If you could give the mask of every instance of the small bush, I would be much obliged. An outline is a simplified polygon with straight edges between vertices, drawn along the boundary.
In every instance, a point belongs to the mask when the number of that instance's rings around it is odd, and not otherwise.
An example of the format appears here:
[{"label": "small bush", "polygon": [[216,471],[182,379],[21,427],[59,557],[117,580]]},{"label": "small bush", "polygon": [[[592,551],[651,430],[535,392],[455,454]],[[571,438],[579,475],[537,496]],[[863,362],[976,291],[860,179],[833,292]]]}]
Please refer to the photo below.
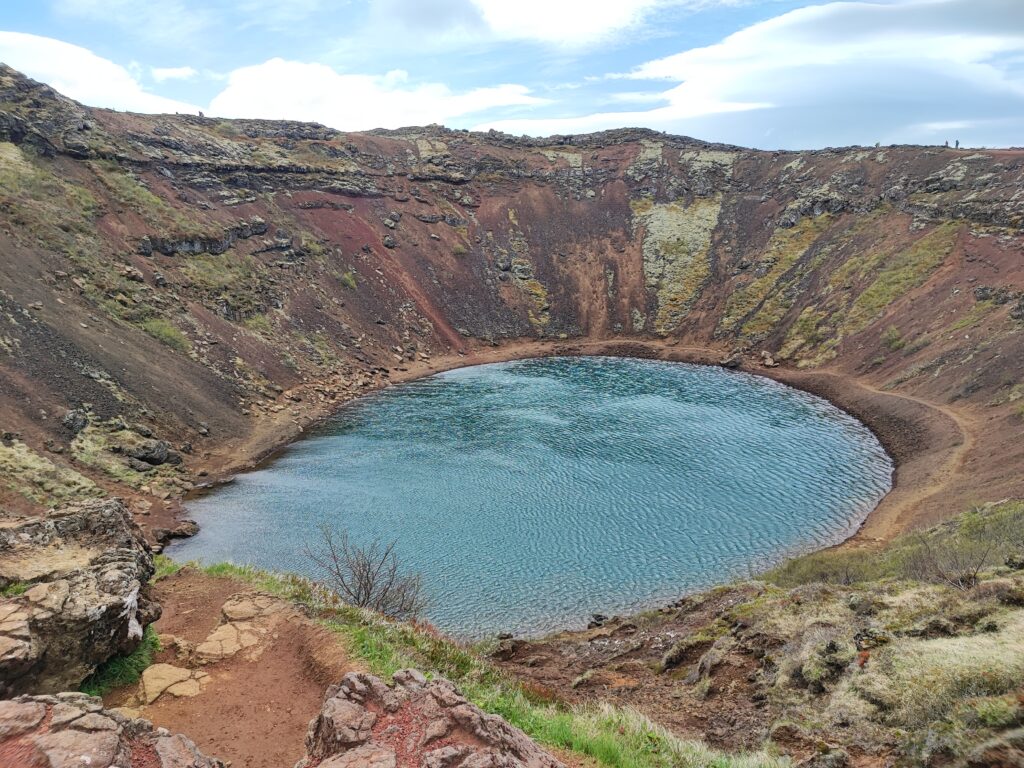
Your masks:
[{"label": "small bush", "polygon": [[903,349],[906,345],[906,341],[901,336],[897,328],[891,326],[883,335],[882,339],[885,346],[892,351],[897,351]]},{"label": "small bush", "polygon": [[792,559],[765,575],[768,580],[784,588],[816,583],[847,585],[886,579],[915,580],[942,584],[966,591],[974,586],[983,570],[1003,563],[1007,558],[1024,547],[1024,501],[1010,501],[973,508],[954,520],[920,533],[911,533],[898,538],[882,550],[840,549],[823,551]]},{"label": "small bush", "polygon": [[469,252],[467,247],[461,243],[456,243],[452,248],[452,254],[457,257],[465,256]]},{"label": "small bush", "polygon": [[416,618],[426,605],[420,575],[404,572],[395,550],[396,542],[384,543],[376,540],[363,547],[353,544],[345,531],[337,538],[326,524],[322,529],[322,545],[318,548],[306,548],[307,557],[320,569],[327,579],[327,585],[349,603],[360,608],[367,608],[392,618],[407,620]]}]

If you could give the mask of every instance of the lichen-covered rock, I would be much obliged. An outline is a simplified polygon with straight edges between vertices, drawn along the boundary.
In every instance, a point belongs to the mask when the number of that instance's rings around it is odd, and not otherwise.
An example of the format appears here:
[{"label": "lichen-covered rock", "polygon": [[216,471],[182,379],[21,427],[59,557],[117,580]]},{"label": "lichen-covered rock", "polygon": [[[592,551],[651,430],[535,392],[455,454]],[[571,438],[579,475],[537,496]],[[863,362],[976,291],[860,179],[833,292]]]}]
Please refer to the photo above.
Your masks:
[{"label": "lichen-covered rock", "polygon": [[82,503],[61,508],[42,518],[19,518],[0,521],[0,586],[22,594],[0,599],[0,698],[25,693],[49,693],[76,688],[102,662],[114,655],[131,652],[141,640],[144,626],[159,617],[159,607],[148,598],[147,583],[154,571],[150,548],[122,502],[116,499]]},{"label": "lichen-covered rock", "polygon": [[109,768],[225,768],[220,760],[204,756],[189,738],[153,726],[145,720],[130,719],[117,712],[104,710],[100,699],[77,693],[62,693],[55,696],[22,696],[12,700],[0,701],[0,764],[5,768]]},{"label": "lichen-covered rock", "polygon": [[311,722],[307,736],[307,756],[295,768],[393,768],[397,765],[421,766],[427,768],[563,768],[562,764],[540,748],[523,733],[498,716],[485,713],[465,699],[451,682],[440,678],[430,681],[414,670],[402,670],[394,675],[394,685],[390,686],[377,677],[362,673],[350,673],[337,685],[329,688],[321,714]]}]

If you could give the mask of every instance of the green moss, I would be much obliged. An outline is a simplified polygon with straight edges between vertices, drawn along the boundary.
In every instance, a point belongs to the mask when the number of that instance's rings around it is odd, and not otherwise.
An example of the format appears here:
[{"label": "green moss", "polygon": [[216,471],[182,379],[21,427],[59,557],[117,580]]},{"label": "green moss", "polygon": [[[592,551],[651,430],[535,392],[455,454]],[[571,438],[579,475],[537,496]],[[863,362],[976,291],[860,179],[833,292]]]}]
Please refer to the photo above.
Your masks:
[{"label": "green moss", "polygon": [[349,270],[341,273],[338,279],[344,287],[351,290],[355,290],[358,286],[356,277],[357,273],[353,270]]},{"label": "green moss", "polygon": [[141,327],[147,334],[170,347],[180,352],[188,352],[191,348],[191,344],[188,339],[179,329],[163,318],[153,317],[143,321]]},{"label": "green moss", "polygon": [[831,335],[827,323],[828,314],[813,306],[807,306],[801,313],[789,329],[779,354],[784,360],[804,354],[801,364],[819,364],[834,356],[838,341]]},{"label": "green moss", "polygon": [[118,205],[131,209],[155,230],[181,236],[197,236],[208,234],[211,227],[175,208],[148,189],[134,173],[121,167],[117,162],[109,160],[101,160],[87,163],[99,181]]},{"label": "green moss", "polygon": [[908,247],[896,253],[878,265],[876,276],[866,289],[856,297],[842,326],[844,334],[857,333],[877,319],[884,310],[915,288],[923,284],[934,271],[942,264],[952,251],[961,225],[955,222],[947,222],[937,227]]},{"label": "green moss", "polygon": [[115,657],[100,665],[94,673],[81,684],[80,691],[95,696],[102,696],[112,690],[136,683],[140,678],[144,670],[152,664],[154,658],[161,648],[160,641],[154,628],[151,624],[145,630],[140,644],[131,654]]},{"label": "green moss", "polygon": [[33,450],[23,442],[15,440],[8,444],[0,443],[0,485],[41,506],[54,506],[73,499],[102,497],[105,493],[90,480],[72,468],[55,463],[45,456]]},{"label": "green moss", "polygon": [[958,320],[950,326],[950,330],[962,330],[966,328],[973,327],[977,325],[997,307],[993,301],[979,301],[966,313]]},{"label": "green moss", "polygon": [[728,296],[720,327],[725,330],[733,330],[739,325],[746,336],[762,337],[775,328],[793,302],[784,289],[790,284],[780,281],[800,261],[822,233],[831,225],[832,218],[829,214],[818,217],[805,217],[793,228],[777,228],[763,252],[751,268],[762,276],[738,288]]},{"label": "green moss", "polygon": [[246,328],[258,334],[268,336],[272,335],[274,329],[268,317],[264,314],[257,314],[249,317],[242,321],[242,325]]}]

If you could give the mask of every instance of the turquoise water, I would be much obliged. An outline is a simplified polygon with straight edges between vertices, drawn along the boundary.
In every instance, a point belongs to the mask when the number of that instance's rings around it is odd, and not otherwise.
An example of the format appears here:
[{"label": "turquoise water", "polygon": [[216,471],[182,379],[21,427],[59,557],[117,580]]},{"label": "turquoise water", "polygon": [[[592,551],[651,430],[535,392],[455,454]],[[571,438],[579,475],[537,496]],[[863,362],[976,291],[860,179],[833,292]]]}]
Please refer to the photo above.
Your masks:
[{"label": "turquoise water", "polygon": [[237,562],[316,575],[302,552],[307,542],[316,542],[321,523],[347,530],[356,542],[394,538],[405,565],[423,574],[431,601],[426,617],[448,633],[471,638],[503,631],[532,634],[584,624],[592,613],[621,613],[663,603],[688,592],[766,567],[788,553],[835,543],[850,535],[890,487],[892,464],[875,438],[862,424],[823,400],[763,378],[712,367],[621,358],[565,357],[520,361],[460,369],[378,392],[349,406],[309,438],[294,444],[273,464],[188,504],[202,532],[170,550],[173,558]]}]

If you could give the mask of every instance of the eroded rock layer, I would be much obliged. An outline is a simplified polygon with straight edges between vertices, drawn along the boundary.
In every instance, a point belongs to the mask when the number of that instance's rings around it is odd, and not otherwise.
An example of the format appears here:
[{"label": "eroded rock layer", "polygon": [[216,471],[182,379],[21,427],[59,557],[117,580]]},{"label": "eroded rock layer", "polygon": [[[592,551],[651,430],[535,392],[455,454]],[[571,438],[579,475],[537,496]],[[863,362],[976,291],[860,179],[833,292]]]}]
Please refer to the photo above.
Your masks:
[{"label": "eroded rock layer", "polygon": [[0,598],[0,698],[23,693],[52,693],[75,689],[100,664],[112,656],[132,652],[141,641],[144,626],[159,617],[159,607],[148,599],[148,581],[154,572],[150,550],[126,508],[119,500],[85,502],[68,506],[40,518],[0,519],[0,582],[7,597]]}]

